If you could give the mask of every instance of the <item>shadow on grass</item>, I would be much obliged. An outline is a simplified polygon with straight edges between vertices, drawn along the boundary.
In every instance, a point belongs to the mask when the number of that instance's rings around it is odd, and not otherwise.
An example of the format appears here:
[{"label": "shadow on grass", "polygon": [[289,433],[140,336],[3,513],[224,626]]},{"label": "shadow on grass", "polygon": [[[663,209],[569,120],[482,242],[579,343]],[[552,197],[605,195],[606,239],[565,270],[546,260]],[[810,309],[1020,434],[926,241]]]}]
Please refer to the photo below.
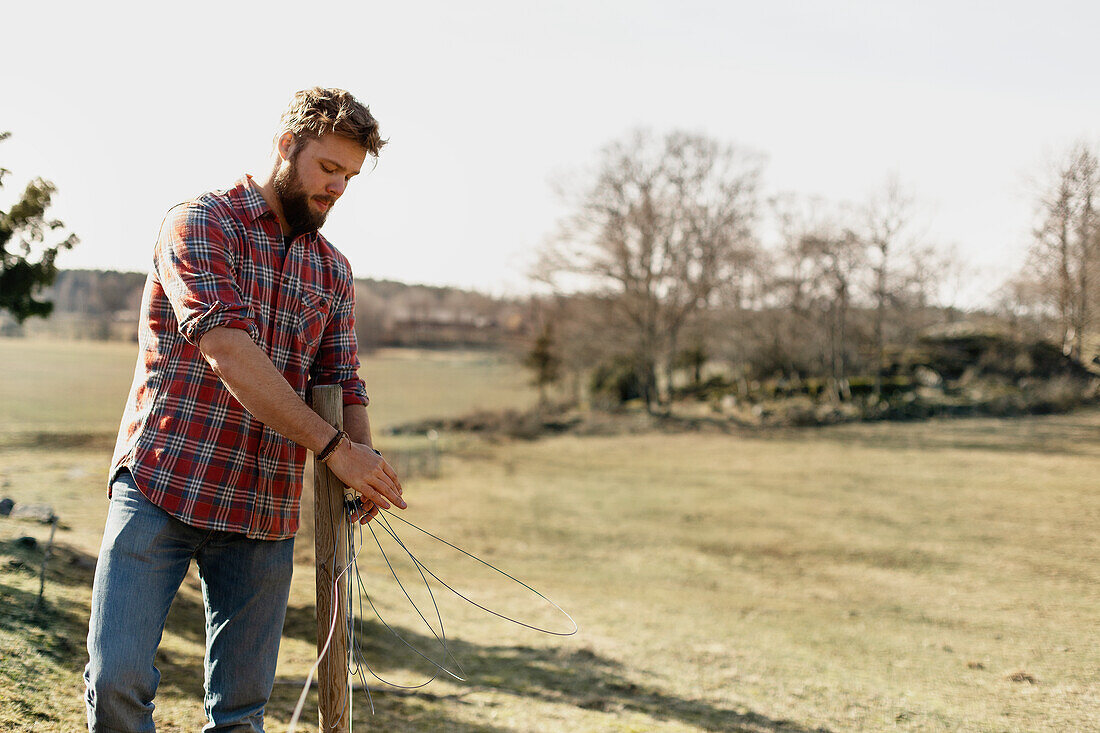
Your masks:
[{"label": "shadow on grass", "polygon": [[[81,696],[83,687],[81,678],[87,659],[86,643],[91,592],[96,557],[60,544],[53,547],[47,569],[45,591],[41,606],[36,613],[38,575],[44,550],[43,546],[29,547],[16,539],[0,542],[0,630],[20,638],[49,664],[70,674],[77,687],[66,692]],[[157,654],[156,665],[163,675],[157,697],[177,697],[193,700],[200,710],[203,697],[203,661],[201,655],[170,654],[162,650]],[[165,630],[204,644],[204,611],[201,601],[181,592],[173,604]],[[55,720],[48,711],[52,706],[48,698],[41,701],[28,700],[28,715],[46,721]],[[81,600],[73,600],[74,593],[51,591],[58,586],[75,589]],[[47,711],[35,711],[34,706],[40,703],[46,706]],[[7,671],[0,663],[0,673]]]},{"label": "shadow on grass", "polygon": [[[686,698],[631,681],[620,663],[587,649],[575,650],[499,645],[481,645],[450,638],[447,649],[458,659],[470,690],[489,689],[521,698],[564,704],[612,715],[626,711],[724,733],[811,733],[811,729],[751,712],[723,708],[706,701]],[[0,630],[24,637],[29,645],[78,678],[86,660],[88,605],[49,593],[50,582],[85,587],[89,598],[95,559],[67,548],[54,548],[60,554],[51,560],[45,601],[39,615],[34,615],[36,592],[24,589],[36,575],[42,551],[4,542],[0,548],[0,556],[21,561],[22,567],[6,566],[0,572],[0,582],[9,573],[26,575],[17,587],[4,581],[0,583]],[[355,697],[355,718],[379,729],[412,730],[445,730],[457,733],[500,733],[508,729],[459,720],[447,713],[472,704],[461,694],[442,697],[424,689],[411,692],[386,689],[372,690],[376,712],[371,716],[361,693]],[[186,588],[176,595],[165,630],[198,645],[196,652],[158,651],[156,663],[162,675],[158,697],[193,701],[197,712],[202,706],[205,609],[193,589]],[[366,624],[358,639],[366,657],[380,673],[431,674],[431,668],[376,622]],[[289,607],[283,635],[313,642],[317,631],[313,606]],[[268,707],[268,719],[275,725],[290,718],[301,689],[290,683],[277,685]],[[442,653],[433,637],[403,628],[396,629],[409,643],[433,657]],[[312,721],[316,705],[316,690],[310,695],[307,720]]]},{"label": "shadow on grass", "polygon": [[[382,731],[445,731],[449,733],[506,733],[509,729],[488,724],[459,720],[452,716],[456,708],[473,705],[457,697],[448,697],[444,705],[437,704],[441,697],[427,693],[411,696],[371,690],[374,708],[373,713],[364,692],[356,690],[352,703],[352,728]],[[267,707],[268,730],[280,730],[276,721],[288,723],[301,693],[301,681],[289,681],[284,684],[277,682]],[[318,713],[317,691],[315,686],[306,699],[298,730],[317,730]]]},{"label": "shadow on grass", "polygon": [[87,634],[87,609],[66,599],[52,600],[48,591],[40,609],[35,613],[37,592],[13,587],[0,574],[0,630],[21,636],[31,642],[36,651],[61,666],[67,666],[79,660],[82,668],[85,655],[85,641]]},{"label": "shadow on grass", "polygon": [[[641,713],[657,720],[674,721],[721,733],[820,733],[824,728],[808,729],[789,721],[772,719],[752,712],[722,708],[703,700],[688,699],[630,681],[620,663],[587,649],[575,650],[475,644],[456,639],[447,639],[447,649],[462,667],[461,674],[471,688],[490,689],[524,698],[571,705],[612,715],[624,711]],[[357,638],[371,667],[382,674],[400,669],[427,680],[434,669],[376,621],[365,623]],[[306,606],[289,608],[283,635],[313,641],[316,633],[314,608]],[[439,662],[445,654],[433,636],[396,627],[396,631],[415,648]],[[395,693],[408,698],[439,699],[422,691]],[[387,696],[387,692],[375,693],[376,700]],[[445,665],[457,672],[453,659]],[[377,684],[368,674],[368,685]]]},{"label": "shadow on grass", "polygon": [[[47,564],[46,587],[56,584],[72,587],[85,586],[89,587],[89,596],[96,563],[96,557],[62,544],[54,544],[51,550],[51,556]],[[40,571],[45,548],[41,542],[37,542],[32,548],[19,539],[0,540],[0,556],[8,566],[6,570],[28,573],[37,578]]]},{"label": "shadow on grass", "polygon": [[[199,645],[199,650],[193,655],[159,650],[156,663],[162,674],[158,695],[175,697],[193,701],[196,708],[201,707],[204,694],[202,649],[205,643],[205,611],[201,598],[191,589],[183,589],[174,599],[165,627],[167,631]],[[446,715],[448,708],[431,704],[436,696],[424,695],[414,699],[384,694],[375,694],[374,695],[375,713],[371,715],[365,699],[355,698],[353,720],[373,729],[384,730],[436,730],[457,733],[504,733],[504,729],[486,725],[467,723]],[[266,709],[267,727],[272,730],[282,729],[291,718],[301,692],[300,681],[289,681],[285,683],[277,682]],[[316,633],[314,608],[294,609],[294,627],[302,638],[313,641]],[[316,730],[317,693],[315,687],[307,698],[299,730]],[[289,636],[285,625],[283,637]]]},{"label": "shadow on grass", "polygon": [[45,549],[40,542],[32,546],[18,539],[0,540],[0,630],[28,635],[39,641],[38,649],[63,664],[85,654],[84,641],[87,635],[88,604],[73,601],[68,592],[53,592],[57,586],[86,589],[86,595],[89,600],[95,565],[95,557],[64,545],[53,545],[47,567],[42,603],[38,605],[39,580]]}]

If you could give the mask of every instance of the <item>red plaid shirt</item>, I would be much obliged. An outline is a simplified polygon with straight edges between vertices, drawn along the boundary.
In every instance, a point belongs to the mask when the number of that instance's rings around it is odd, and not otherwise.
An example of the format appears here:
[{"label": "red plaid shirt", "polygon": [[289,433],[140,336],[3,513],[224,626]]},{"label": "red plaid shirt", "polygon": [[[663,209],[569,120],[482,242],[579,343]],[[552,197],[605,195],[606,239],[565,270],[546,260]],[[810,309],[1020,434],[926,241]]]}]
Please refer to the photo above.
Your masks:
[{"label": "red plaid shirt", "polygon": [[357,375],[359,365],[354,327],[354,288],[349,262],[319,233],[298,236],[285,250],[280,225],[250,177],[243,178],[230,190],[209,193],[172,209],[162,225],[142,300],[139,330],[139,356],[112,463],[111,479],[124,467],[130,469],[143,493],[154,503],[194,527],[243,533],[254,539],[286,539],[298,528],[305,449],[256,420],[228,391],[196,347],[208,330],[219,326],[244,329],[303,399],[311,384],[343,384],[344,404],[368,403],[365,385]]}]

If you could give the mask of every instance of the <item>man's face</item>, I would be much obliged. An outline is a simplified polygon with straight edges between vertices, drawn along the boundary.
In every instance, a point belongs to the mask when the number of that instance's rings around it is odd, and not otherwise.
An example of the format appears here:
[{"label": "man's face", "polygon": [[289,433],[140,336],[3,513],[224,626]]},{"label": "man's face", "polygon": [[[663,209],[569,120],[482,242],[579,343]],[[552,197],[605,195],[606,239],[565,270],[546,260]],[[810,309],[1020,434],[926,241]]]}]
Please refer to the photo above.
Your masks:
[{"label": "man's face", "polygon": [[332,134],[296,143],[287,134],[280,142],[280,150],[284,158],[274,178],[274,187],[292,236],[317,230],[323,225],[334,203],[343,193],[351,178],[359,173],[366,156],[366,150],[354,141]]}]

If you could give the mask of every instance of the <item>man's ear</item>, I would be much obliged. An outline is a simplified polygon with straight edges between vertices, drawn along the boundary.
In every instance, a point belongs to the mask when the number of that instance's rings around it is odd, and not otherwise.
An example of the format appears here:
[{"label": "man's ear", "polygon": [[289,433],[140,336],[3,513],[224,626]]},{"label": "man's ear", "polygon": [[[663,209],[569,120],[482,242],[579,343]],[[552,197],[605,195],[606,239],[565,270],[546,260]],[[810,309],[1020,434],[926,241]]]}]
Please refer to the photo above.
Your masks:
[{"label": "man's ear", "polygon": [[296,143],[295,136],[290,131],[282,133],[278,139],[276,145],[276,150],[280,158],[285,161],[289,160],[294,150]]}]

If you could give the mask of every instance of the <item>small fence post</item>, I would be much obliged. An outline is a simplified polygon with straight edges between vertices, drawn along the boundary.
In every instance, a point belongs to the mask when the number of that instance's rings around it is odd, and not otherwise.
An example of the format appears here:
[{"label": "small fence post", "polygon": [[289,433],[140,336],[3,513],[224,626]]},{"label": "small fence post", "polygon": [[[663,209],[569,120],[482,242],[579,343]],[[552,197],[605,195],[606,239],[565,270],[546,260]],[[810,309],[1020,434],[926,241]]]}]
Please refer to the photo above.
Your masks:
[{"label": "small fence post", "polygon": [[427,437],[429,441],[429,456],[427,474],[428,477],[435,478],[439,476],[440,464],[439,447],[438,443],[439,435],[436,430],[432,429],[427,432]]},{"label": "small fence post", "polygon": [[[317,669],[320,732],[325,733],[347,733],[351,713],[347,666],[348,655],[346,611],[348,579],[346,575],[338,582],[334,581],[334,571],[337,576],[347,563],[346,517],[343,498],[344,485],[314,456],[314,517],[317,635],[318,655],[324,647],[335,615],[335,624],[328,650]],[[334,427],[342,429],[343,400],[341,385],[321,385],[312,389],[312,408]],[[333,595],[334,582],[336,586],[335,599]]]}]

